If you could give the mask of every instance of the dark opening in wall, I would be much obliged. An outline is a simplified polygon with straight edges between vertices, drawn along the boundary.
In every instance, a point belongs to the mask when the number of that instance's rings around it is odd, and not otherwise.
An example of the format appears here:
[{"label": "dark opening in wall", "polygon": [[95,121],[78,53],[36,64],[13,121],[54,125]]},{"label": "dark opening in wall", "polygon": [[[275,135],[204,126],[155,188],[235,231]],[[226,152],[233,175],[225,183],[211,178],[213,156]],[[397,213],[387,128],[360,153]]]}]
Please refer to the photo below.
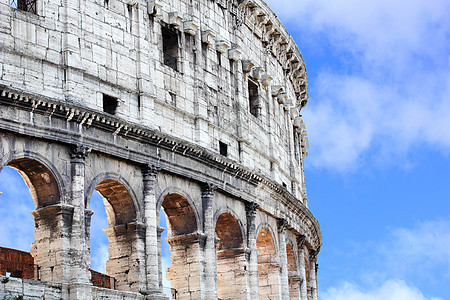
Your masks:
[{"label": "dark opening in wall", "polygon": [[37,12],[37,0],[11,0],[10,5],[10,7],[25,11],[34,13],[35,15]]},{"label": "dark opening in wall", "polygon": [[260,113],[259,110],[260,110],[258,100],[258,85],[251,80],[249,78],[248,82],[248,86],[249,102],[250,113],[256,117],[258,117]]},{"label": "dark opening in wall", "polygon": [[110,114],[115,114],[118,106],[118,99],[114,97],[104,94],[103,95],[103,111]]},{"label": "dark opening in wall", "polygon": [[176,30],[163,25],[162,28],[163,50],[164,60],[164,64],[170,67],[176,71],[178,70],[178,35]]},{"label": "dark opening in wall", "polygon": [[218,51],[216,51],[217,57],[217,61],[219,66],[222,66],[222,60],[221,62],[222,53]]},{"label": "dark opening in wall", "polygon": [[228,151],[228,146],[224,143],[220,141],[219,142],[219,150],[220,154],[226,157],[227,157]]},{"label": "dark opening in wall", "polygon": [[284,182],[282,182],[282,186],[285,188],[287,188],[287,184]]}]

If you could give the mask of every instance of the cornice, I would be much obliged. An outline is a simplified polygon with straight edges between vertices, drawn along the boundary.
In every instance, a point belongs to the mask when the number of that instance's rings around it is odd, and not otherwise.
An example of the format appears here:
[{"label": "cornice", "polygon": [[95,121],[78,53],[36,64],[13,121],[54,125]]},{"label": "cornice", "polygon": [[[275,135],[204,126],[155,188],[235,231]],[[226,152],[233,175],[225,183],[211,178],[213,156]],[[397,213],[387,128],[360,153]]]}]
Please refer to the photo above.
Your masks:
[{"label": "cornice", "polygon": [[234,178],[240,179],[256,187],[266,190],[274,198],[285,206],[292,212],[297,215],[308,228],[312,235],[313,243],[316,249],[321,249],[322,237],[318,222],[306,206],[279,184],[264,176],[247,169],[242,165],[228,158],[219,155],[207,149],[190,142],[120,118],[73,103],[64,102],[14,89],[0,83],[0,103],[28,111],[32,114],[40,114],[47,117],[51,116],[75,123],[79,126],[92,127],[108,132],[114,136],[120,136],[126,139],[134,139],[152,146],[167,150],[190,158],[212,168],[228,174]]}]

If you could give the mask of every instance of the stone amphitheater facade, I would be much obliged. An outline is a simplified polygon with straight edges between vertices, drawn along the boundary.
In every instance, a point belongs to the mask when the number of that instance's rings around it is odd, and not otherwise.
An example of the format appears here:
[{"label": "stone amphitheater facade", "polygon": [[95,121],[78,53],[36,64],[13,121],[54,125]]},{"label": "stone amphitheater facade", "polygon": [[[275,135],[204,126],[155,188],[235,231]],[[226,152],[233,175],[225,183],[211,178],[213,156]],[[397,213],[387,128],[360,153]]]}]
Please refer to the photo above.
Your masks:
[{"label": "stone amphitheater facade", "polygon": [[[309,142],[300,112],[308,100],[307,76],[303,58],[292,38],[269,7],[260,0],[0,0],[0,170],[6,165],[18,170],[25,180],[34,200],[35,238],[31,252],[35,267],[34,278],[1,278],[0,299],[21,295],[29,299],[165,299],[162,279],[160,209],[166,214],[171,258],[167,274],[178,299],[317,299],[316,258],[323,241],[318,223],[308,208],[303,165]],[[110,289],[93,285],[90,271],[90,198],[95,189],[104,197],[108,219],[109,258],[106,270],[115,283]]]}]

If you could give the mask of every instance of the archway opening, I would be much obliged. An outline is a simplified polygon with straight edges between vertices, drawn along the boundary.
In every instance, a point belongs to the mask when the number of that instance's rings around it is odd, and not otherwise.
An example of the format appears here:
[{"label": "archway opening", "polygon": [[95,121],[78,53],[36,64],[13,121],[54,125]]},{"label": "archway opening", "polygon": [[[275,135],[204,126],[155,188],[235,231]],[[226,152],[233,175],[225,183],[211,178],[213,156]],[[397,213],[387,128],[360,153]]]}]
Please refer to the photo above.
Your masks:
[{"label": "archway opening", "polygon": [[159,214],[158,242],[160,246],[160,251],[159,255],[160,259],[159,263],[160,269],[159,271],[161,280],[160,285],[162,288],[163,293],[171,299],[175,297],[172,297],[173,293],[175,293],[175,289],[172,290],[171,283],[167,278],[167,269],[171,267],[171,253],[168,241],[167,242],[168,232],[167,228],[168,228],[166,215],[164,212],[163,208],[161,208]]},{"label": "archway opening", "polygon": [[170,253],[170,266],[166,271],[166,279],[170,282],[172,293],[176,299],[201,299],[200,276],[200,262],[199,258],[200,244],[204,242],[200,238],[197,232],[197,221],[193,207],[189,203],[186,198],[179,194],[174,193],[165,196],[162,205],[162,210],[166,217],[167,231],[167,241],[169,245]]},{"label": "archway opening", "polygon": [[[98,184],[95,188],[98,194],[94,192],[91,198],[90,208],[98,217],[92,216],[90,230],[91,234],[89,244],[91,244],[92,237],[101,239],[92,241],[91,256],[91,267],[98,270],[91,270],[92,282],[96,286],[129,291],[138,291],[142,289],[144,281],[141,275],[141,269],[144,268],[144,262],[143,251],[138,251],[141,247],[138,246],[142,239],[141,228],[136,221],[136,211],[133,200],[127,188],[121,183],[115,180],[107,179]],[[98,231],[102,230],[106,233],[108,244],[104,236]],[[107,256],[105,249],[106,243],[107,245]],[[103,272],[103,262],[105,274]]]},{"label": "archway opening", "polygon": [[246,275],[247,263],[245,257],[244,244],[240,225],[235,217],[229,213],[222,213],[219,217],[216,223],[216,237],[220,240],[216,243],[217,259],[217,275],[218,297],[220,299],[228,299],[245,298],[247,289],[246,282]]},{"label": "archway opening", "polygon": [[271,233],[268,229],[263,229],[259,232],[256,243],[258,256],[258,270],[259,288],[259,292],[260,298],[265,299],[279,299],[279,276],[280,266],[278,262],[276,250],[274,241],[273,237]]},{"label": "archway opening", "polygon": [[63,271],[61,263],[62,243],[61,231],[63,226],[63,220],[61,216],[61,208],[53,205],[60,203],[60,192],[55,177],[48,168],[38,161],[26,158],[12,160],[0,172],[0,217],[2,221],[0,225],[0,274],[27,279],[40,279],[48,281],[62,281]]},{"label": "archway opening", "polygon": [[304,260],[305,264],[305,268],[306,278],[305,282],[306,286],[307,289],[308,299],[312,299],[312,289],[310,285],[310,272],[309,263],[307,259],[305,258]]},{"label": "archway opening", "polygon": [[298,272],[296,260],[294,250],[291,244],[287,244],[286,248],[287,258],[288,273],[289,283],[289,292],[290,298],[297,299],[301,298],[300,297],[300,287],[301,281]]}]

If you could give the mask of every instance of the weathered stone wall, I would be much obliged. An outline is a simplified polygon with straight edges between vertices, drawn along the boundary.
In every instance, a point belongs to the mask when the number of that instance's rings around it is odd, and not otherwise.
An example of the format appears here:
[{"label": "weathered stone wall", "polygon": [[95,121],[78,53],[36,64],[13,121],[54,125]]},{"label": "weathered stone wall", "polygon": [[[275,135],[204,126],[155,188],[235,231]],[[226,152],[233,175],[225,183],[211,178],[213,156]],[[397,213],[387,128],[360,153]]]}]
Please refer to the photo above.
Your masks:
[{"label": "weathered stone wall", "polygon": [[[38,6],[44,7],[35,14],[27,13],[9,7],[9,0],[2,0],[0,4],[3,12],[0,22],[2,46],[1,79],[3,83],[28,92],[60,100],[78,103],[93,109],[103,110],[103,94],[117,98],[118,104],[115,115],[159,130],[165,133],[188,140],[215,151],[219,151],[219,141],[227,144],[229,157],[281,184],[285,183],[289,190],[303,201],[305,191],[302,180],[301,149],[307,146],[299,112],[307,98],[305,67],[301,56],[291,38],[267,6],[259,1],[238,4],[230,1],[219,2],[158,1],[133,5],[122,1],[69,1],[62,3],[44,0],[38,0]],[[164,23],[178,34],[177,54],[178,70],[165,65],[161,34]],[[258,85],[258,116],[253,116],[249,106],[248,83],[249,79]]]},{"label": "weathered stone wall", "polygon": [[[316,258],[322,242],[318,223],[309,211],[304,181],[303,160],[306,156],[307,138],[300,112],[307,100],[307,78],[303,60],[294,42],[271,10],[261,1],[182,1],[87,1],[73,0],[60,2],[37,0],[36,13],[22,11],[10,6],[9,0],[0,0],[0,168],[11,166],[20,172],[29,186],[36,208],[33,213],[36,225],[32,254],[43,281],[58,282],[60,291],[51,295],[41,294],[47,299],[88,299],[97,297],[162,299],[159,214],[161,208],[166,216],[172,263],[167,276],[180,299],[255,299],[267,297],[275,299],[317,299]],[[109,257],[106,272],[115,278],[117,291],[92,287],[90,271],[90,197],[95,189],[104,197],[108,219]],[[31,285],[46,287],[47,283],[20,281],[22,294]],[[9,295],[11,289],[3,285],[3,295]]]}]

